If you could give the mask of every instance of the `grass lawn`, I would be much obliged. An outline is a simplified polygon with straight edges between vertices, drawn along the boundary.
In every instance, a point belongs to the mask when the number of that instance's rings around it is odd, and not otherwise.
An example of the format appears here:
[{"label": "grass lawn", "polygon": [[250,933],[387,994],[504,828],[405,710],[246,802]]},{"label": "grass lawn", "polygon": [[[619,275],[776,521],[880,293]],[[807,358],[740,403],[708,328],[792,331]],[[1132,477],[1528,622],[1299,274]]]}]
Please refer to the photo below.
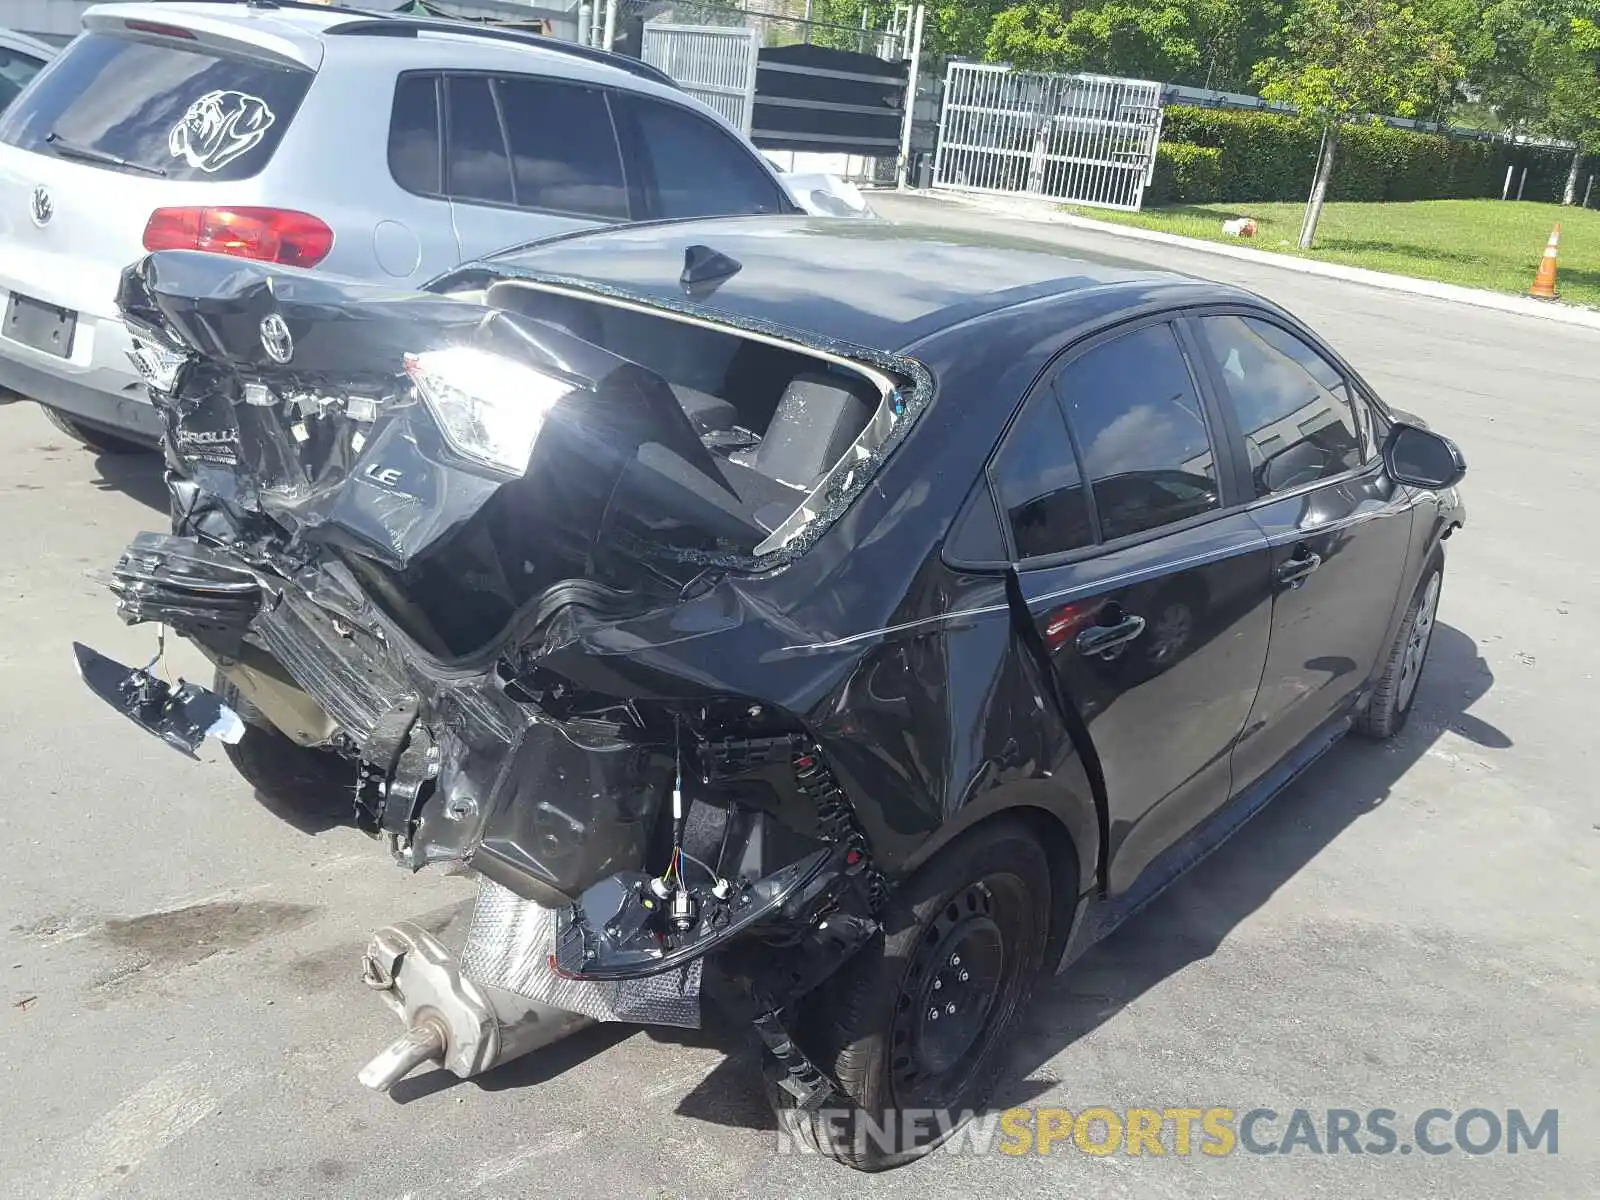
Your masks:
[{"label": "grass lawn", "polygon": [[[1330,203],[1325,206],[1314,249],[1306,253],[1294,248],[1303,212],[1301,203],[1252,203],[1170,207],[1135,213],[1077,207],[1068,209],[1085,217],[1388,272],[1511,293],[1528,291],[1554,223],[1562,223],[1558,288],[1563,301],[1600,307],[1600,211],[1540,203],[1487,200],[1443,200],[1405,203]],[[1253,217],[1260,225],[1255,239],[1241,239],[1222,233],[1223,220],[1241,216]]]}]

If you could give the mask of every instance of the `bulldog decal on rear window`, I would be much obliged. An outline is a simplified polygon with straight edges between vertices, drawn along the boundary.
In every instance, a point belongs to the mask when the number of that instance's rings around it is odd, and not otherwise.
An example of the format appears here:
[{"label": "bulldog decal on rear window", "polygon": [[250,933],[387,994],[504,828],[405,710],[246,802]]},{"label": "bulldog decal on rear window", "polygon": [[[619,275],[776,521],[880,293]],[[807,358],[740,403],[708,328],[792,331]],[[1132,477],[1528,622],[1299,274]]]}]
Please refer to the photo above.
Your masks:
[{"label": "bulldog decal on rear window", "polygon": [[169,146],[173,156],[183,158],[193,167],[209,173],[215,172],[246,153],[260,142],[276,117],[262,98],[238,91],[214,90],[195,100],[169,134]]}]

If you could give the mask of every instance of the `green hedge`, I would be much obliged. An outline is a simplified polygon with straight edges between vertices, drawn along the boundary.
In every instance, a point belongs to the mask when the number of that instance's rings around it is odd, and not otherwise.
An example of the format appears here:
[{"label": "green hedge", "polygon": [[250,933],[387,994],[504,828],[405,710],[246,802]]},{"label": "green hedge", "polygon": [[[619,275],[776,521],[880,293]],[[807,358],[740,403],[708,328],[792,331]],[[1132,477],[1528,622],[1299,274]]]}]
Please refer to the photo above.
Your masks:
[{"label": "green hedge", "polygon": [[1157,147],[1155,169],[1151,185],[1144,192],[1144,204],[1151,205],[1186,203],[1197,204],[1218,202],[1225,199],[1221,185],[1221,150],[1185,143],[1161,142]]},{"label": "green hedge", "polygon": [[[1219,198],[1229,201],[1288,201],[1305,199],[1311,185],[1320,138],[1315,126],[1278,113],[1172,106],[1165,113],[1155,181],[1146,198],[1146,204],[1205,203]],[[1343,126],[1330,196],[1332,200],[1397,201],[1449,198],[1499,197],[1508,164],[1529,167],[1524,200],[1559,201],[1570,159],[1568,152],[1449,137],[1377,125]],[[1203,161],[1191,152],[1202,149],[1216,151],[1214,170],[1207,155]]]},{"label": "green hedge", "polygon": [[[1270,201],[1304,197],[1309,189],[1314,170],[1319,135],[1310,126],[1278,115],[1238,110],[1192,108],[1176,106],[1167,108],[1163,118],[1162,141],[1189,144],[1219,150],[1220,188],[1228,201]],[[1173,203],[1197,202],[1176,194]]]}]

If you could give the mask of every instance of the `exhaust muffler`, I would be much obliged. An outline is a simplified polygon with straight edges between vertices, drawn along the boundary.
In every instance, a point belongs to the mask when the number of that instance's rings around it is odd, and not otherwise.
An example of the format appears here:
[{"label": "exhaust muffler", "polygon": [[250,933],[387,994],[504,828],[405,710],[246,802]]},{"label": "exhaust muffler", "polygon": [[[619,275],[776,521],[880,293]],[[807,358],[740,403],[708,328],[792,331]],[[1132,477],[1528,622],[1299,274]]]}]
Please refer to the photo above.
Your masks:
[{"label": "exhaust muffler", "polygon": [[375,932],[363,960],[363,979],[404,1023],[405,1032],[370,1061],[359,1074],[360,1082],[374,1090],[385,1091],[428,1061],[439,1064],[461,1078],[469,1078],[552,1043],[593,1022],[591,1018],[496,988],[484,986],[461,974],[456,959],[437,938],[415,924],[403,922]]}]

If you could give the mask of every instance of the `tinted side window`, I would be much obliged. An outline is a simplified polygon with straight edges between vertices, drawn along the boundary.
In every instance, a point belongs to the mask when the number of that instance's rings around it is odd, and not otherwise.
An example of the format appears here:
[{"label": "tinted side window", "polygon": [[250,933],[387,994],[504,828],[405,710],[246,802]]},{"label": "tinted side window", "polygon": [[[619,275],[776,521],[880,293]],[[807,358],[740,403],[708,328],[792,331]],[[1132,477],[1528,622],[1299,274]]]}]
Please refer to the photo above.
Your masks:
[{"label": "tinted side window", "polygon": [[1019,415],[993,465],[992,474],[1004,519],[1010,524],[1017,556],[1023,559],[1060,553],[1089,545],[1094,539],[1080,473],[1059,407],[1053,395],[1047,390],[1036,393]]},{"label": "tinted side window", "polygon": [[4,109],[44,65],[43,61],[16,50],[0,47],[0,109]]},{"label": "tinted side window", "polygon": [[1341,372],[1299,338],[1268,321],[1235,316],[1201,318],[1196,324],[1217,364],[1243,434],[1256,493],[1261,496],[1303,485],[1359,466],[1362,460],[1360,434]]},{"label": "tinted side window", "polygon": [[1188,367],[1169,324],[1142,328],[1092,349],[1068,364],[1058,376],[1054,385],[1068,414],[1091,481],[1102,537],[1109,540],[1189,518],[1220,506],[1215,463],[1201,407]]},{"label": "tinted side window", "polygon": [[389,134],[388,159],[392,177],[406,190],[427,195],[441,194],[440,134],[436,76],[411,74],[401,77],[396,88]]},{"label": "tinted side window", "polygon": [[448,115],[447,170],[446,191],[453,197],[511,204],[513,198],[510,165],[498,110],[487,77],[453,76],[447,79]]},{"label": "tinted side window", "polygon": [[633,146],[629,162],[638,161],[644,169],[644,188],[653,218],[672,218],[790,211],[790,207],[770,173],[765,170],[752,151],[710,121],[680,106],[630,95],[625,102]]},{"label": "tinted side window", "polygon": [[998,562],[1008,560],[1009,554],[996,514],[993,496],[986,477],[980,479],[953,524],[946,542],[947,556],[955,562]]},{"label": "tinted side window", "polygon": [[494,83],[509,138],[516,203],[521,206],[577,215],[627,219],[628,197],[618,145],[603,91],[529,78],[501,78]]},{"label": "tinted side window", "polygon": [[74,147],[127,160],[128,169],[103,161],[91,164],[109,170],[158,173],[171,179],[233,181],[252,177],[266,165],[295,115],[313,79],[312,72],[170,41],[146,42],[91,31],[76,39],[41,80],[0,115],[0,142],[43,153],[72,158]]},{"label": "tinted side window", "polygon": [[1357,386],[1352,383],[1347,383],[1338,388],[1332,389],[1336,396],[1348,396],[1353,407],[1361,444],[1363,462],[1372,461],[1377,455],[1381,442],[1378,431],[1380,419],[1370,398]]}]

